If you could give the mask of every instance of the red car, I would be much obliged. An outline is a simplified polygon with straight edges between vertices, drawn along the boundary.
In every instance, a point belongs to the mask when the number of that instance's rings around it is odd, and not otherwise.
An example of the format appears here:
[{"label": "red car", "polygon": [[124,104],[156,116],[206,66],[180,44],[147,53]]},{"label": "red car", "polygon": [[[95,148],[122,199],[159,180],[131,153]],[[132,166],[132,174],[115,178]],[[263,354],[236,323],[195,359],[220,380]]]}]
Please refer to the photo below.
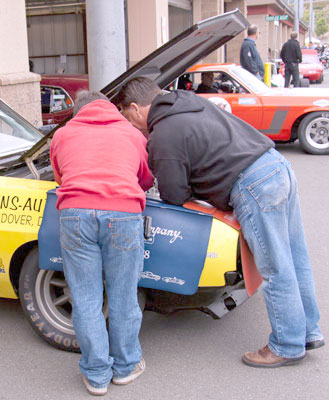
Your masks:
[{"label": "red car", "polygon": [[57,124],[61,122],[73,113],[75,99],[78,91],[81,90],[88,90],[89,86],[88,75],[65,75],[59,74],[57,75],[43,75],[41,78],[41,93],[42,115],[43,125],[53,124]]},{"label": "red car", "polygon": [[[323,83],[323,72],[324,68],[318,57],[317,51],[312,49],[302,49],[302,62],[299,66],[299,73],[305,78],[309,79],[310,83]],[[283,64],[280,70],[281,73],[284,77],[284,71],[285,69]]]}]

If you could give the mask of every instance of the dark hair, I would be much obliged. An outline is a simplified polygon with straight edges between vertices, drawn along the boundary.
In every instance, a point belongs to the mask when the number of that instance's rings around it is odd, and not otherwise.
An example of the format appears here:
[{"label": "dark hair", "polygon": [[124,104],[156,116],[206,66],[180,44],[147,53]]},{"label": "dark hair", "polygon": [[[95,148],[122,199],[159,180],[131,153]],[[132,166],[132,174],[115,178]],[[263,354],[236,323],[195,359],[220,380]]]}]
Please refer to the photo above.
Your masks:
[{"label": "dark hair", "polygon": [[253,35],[257,33],[258,29],[257,25],[253,24],[249,26],[247,32],[248,36],[249,36]]},{"label": "dark hair", "polygon": [[203,79],[208,76],[214,76],[214,72],[210,71],[204,71],[206,72],[202,72],[201,75],[201,79]]},{"label": "dark hair", "polygon": [[135,77],[130,80],[123,85],[118,94],[115,98],[115,104],[120,105],[124,108],[128,107],[132,102],[144,107],[152,103],[152,102],[157,95],[162,93],[162,92],[158,85],[150,79],[145,77]]},{"label": "dark hair", "polygon": [[297,39],[298,35],[298,33],[296,32],[291,32],[291,36],[290,34],[291,39]]},{"label": "dark hair", "polygon": [[75,116],[79,111],[82,107],[95,100],[101,99],[104,100],[109,101],[109,99],[103,94],[99,92],[93,92],[86,90],[80,90],[77,94],[77,96],[75,102],[73,116]]}]

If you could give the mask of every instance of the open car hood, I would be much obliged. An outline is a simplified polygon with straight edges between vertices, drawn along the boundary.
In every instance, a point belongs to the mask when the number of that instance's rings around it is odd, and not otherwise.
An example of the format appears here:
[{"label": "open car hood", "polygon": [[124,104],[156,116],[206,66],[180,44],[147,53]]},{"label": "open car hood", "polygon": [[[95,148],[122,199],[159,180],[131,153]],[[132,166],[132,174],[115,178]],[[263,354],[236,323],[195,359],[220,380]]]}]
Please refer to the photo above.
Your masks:
[{"label": "open car hood", "polygon": [[158,84],[161,89],[165,87],[181,74],[197,62],[235,37],[249,26],[248,22],[238,9],[236,10],[209,18],[198,23],[189,28],[153,52],[148,56],[129,69],[108,85],[101,90],[109,99],[113,99],[125,82],[136,76],[142,76],[150,78]]},{"label": "open car hood", "polygon": [[[123,84],[135,76],[142,76],[147,77],[155,81],[161,88],[165,87],[190,67],[212,52],[225,44],[236,36],[248,27],[249,23],[237,8],[236,10],[209,18],[198,23],[189,28],[156,50],[129,69],[101,90],[110,100],[113,100],[118,93]],[[61,123],[36,144],[21,157],[23,159],[34,158],[47,147],[55,131],[67,122],[68,118]]]}]

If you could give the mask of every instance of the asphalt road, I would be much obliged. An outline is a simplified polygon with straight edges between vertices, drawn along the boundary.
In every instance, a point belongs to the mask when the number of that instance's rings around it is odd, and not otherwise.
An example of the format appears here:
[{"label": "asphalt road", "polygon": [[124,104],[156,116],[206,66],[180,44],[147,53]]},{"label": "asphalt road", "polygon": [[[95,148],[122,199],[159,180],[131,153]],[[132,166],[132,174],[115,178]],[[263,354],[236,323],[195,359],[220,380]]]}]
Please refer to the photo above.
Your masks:
[{"label": "asphalt road", "polygon": [[[297,175],[305,228],[316,281],[317,295],[321,313],[321,327],[328,343],[327,347],[308,353],[302,364],[270,370],[249,368],[240,362],[243,352],[256,349],[266,344],[270,330],[262,295],[260,291],[246,302],[219,321],[197,311],[179,312],[169,316],[164,316],[150,312],[145,313],[140,337],[147,366],[146,372],[134,383],[125,387],[111,386],[106,397],[115,400],[221,400],[277,400],[281,399],[298,400],[327,400],[329,396],[329,292],[328,288],[329,252],[329,215],[328,211],[329,197],[329,157],[308,155],[302,152],[297,143],[292,145],[281,145],[277,148],[290,160]],[[36,336],[25,319],[18,302],[0,299],[0,355],[0,400],[69,400],[78,400],[90,398],[84,387],[78,367],[79,355],[67,353],[52,348]],[[326,72],[325,82],[320,86],[329,87],[329,73]]]}]

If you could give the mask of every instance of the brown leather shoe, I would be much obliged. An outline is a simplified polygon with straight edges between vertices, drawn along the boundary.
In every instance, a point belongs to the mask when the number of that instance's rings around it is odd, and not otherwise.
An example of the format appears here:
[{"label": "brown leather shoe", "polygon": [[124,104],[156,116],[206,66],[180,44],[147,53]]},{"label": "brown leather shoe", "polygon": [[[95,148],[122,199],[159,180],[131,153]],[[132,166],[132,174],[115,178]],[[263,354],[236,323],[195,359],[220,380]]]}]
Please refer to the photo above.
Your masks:
[{"label": "brown leather shoe", "polygon": [[297,363],[303,359],[305,355],[295,358],[285,358],[275,355],[269,348],[267,344],[265,347],[255,352],[248,352],[243,355],[242,360],[246,365],[254,367],[267,368],[274,368],[293,364]]}]

